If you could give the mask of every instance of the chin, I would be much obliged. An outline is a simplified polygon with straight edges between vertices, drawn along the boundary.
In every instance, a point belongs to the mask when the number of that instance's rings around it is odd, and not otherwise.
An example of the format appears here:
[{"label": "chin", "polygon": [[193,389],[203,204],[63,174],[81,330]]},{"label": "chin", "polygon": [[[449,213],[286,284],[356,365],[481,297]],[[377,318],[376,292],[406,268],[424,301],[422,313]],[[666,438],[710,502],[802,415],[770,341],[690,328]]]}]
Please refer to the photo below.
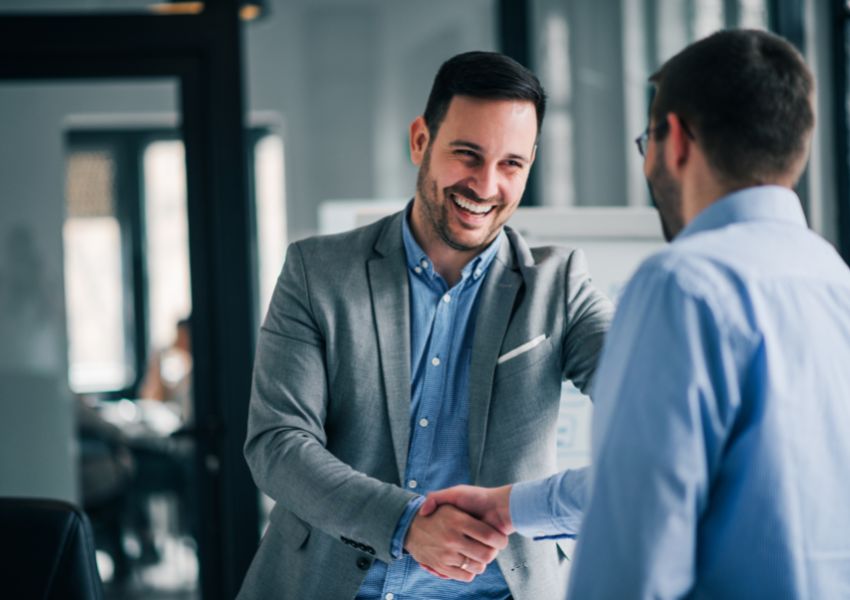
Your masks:
[{"label": "chin", "polygon": [[490,236],[477,236],[474,238],[467,236],[462,236],[452,235],[451,238],[452,243],[455,247],[467,249],[467,251],[478,250],[482,250],[492,240]]}]

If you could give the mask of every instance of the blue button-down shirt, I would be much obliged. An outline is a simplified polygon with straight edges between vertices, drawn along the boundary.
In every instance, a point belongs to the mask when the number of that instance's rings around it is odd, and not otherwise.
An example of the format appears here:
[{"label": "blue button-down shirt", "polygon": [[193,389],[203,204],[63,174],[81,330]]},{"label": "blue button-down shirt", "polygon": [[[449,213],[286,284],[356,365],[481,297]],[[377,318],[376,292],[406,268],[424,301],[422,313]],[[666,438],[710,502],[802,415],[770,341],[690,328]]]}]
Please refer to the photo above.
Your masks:
[{"label": "blue button-down shirt", "polygon": [[[850,598],[850,271],[831,246],[807,229],[798,199],[789,189],[767,186],[738,191],[709,206],[687,226],[667,249],[645,262],[626,289],[607,340],[596,379],[590,505],[580,531],[569,589],[571,598],[648,598],[799,599]],[[541,482],[516,486],[512,498],[512,516],[526,531],[557,529],[562,475]]]},{"label": "blue button-down shirt", "polygon": [[[504,239],[503,232],[480,254],[463,268],[460,279],[450,290],[443,278],[435,271],[429,258],[415,240],[406,218],[403,227],[403,238],[409,277],[411,326],[411,432],[404,486],[422,495],[435,490],[470,482],[468,438],[469,378],[472,345],[477,309],[476,299],[487,271]],[[397,527],[392,549],[400,557],[388,565],[380,561],[374,562],[357,596],[359,600],[392,598],[396,600],[423,599],[435,600],[504,599],[510,595],[507,585],[495,561],[471,583],[442,580],[428,573],[410,556],[401,552],[403,538],[422,501],[421,496],[409,504]]]}]

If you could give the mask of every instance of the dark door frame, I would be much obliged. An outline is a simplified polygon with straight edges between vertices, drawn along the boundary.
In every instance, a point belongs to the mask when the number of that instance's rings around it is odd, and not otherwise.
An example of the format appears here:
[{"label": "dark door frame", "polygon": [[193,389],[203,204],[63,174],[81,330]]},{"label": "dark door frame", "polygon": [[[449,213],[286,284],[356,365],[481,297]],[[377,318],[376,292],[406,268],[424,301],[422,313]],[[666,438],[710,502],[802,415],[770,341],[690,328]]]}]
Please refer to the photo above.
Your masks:
[{"label": "dark door frame", "polygon": [[833,0],[832,6],[833,16],[832,42],[833,58],[833,111],[836,131],[835,142],[837,181],[837,212],[839,228],[839,250],[846,263],[850,266],[850,111],[848,107],[850,71],[848,67],[848,55],[850,49],[850,5],[844,0]]},{"label": "dark door frame", "polygon": [[248,196],[244,144],[244,109],[241,55],[241,27],[238,17],[238,0],[208,0],[203,14],[190,16],[161,16],[146,14],[115,14],[22,15],[0,16],[0,80],[147,78],[175,77],[179,81],[182,136],[186,147],[187,189],[193,317],[194,390],[199,482],[199,549],[201,589],[204,600],[235,597],[257,545],[259,535],[258,496],[242,455],[250,387],[254,329],[253,232]]}]

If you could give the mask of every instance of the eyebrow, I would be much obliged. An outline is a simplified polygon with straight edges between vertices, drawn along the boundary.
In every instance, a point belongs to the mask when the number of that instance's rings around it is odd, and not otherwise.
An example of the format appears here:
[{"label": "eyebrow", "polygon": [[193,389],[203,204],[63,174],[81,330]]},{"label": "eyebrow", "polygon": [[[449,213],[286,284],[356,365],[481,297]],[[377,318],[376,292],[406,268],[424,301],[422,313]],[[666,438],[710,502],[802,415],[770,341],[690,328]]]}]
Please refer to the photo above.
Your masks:
[{"label": "eyebrow", "polygon": [[[449,143],[449,146],[454,147],[463,147],[472,149],[479,152],[483,153],[483,148],[479,145],[473,142],[462,140],[454,140]],[[511,153],[504,158],[516,159],[528,162],[528,157],[518,154]]]}]

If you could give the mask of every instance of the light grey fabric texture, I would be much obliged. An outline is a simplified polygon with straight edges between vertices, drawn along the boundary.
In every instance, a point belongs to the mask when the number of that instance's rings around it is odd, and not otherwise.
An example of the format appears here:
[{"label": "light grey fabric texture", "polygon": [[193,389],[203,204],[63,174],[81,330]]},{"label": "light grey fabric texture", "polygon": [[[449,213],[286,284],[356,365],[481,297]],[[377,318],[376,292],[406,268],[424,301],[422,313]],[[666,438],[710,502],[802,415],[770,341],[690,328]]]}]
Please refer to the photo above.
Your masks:
[{"label": "light grey fabric texture", "polygon": [[[390,541],[399,518],[412,494],[398,485],[404,475],[410,431],[410,337],[408,277],[402,239],[403,212],[351,232],[292,243],[258,339],[245,454],[258,487],[278,503],[238,598],[353,599],[374,558],[390,562]],[[508,243],[502,244],[479,294],[470,381],[469,452],[473,483],[490,487],[556,473],[556,428],[562,379],[571,379],[582,391],[588,391],[613,310],[611,303],[592,286],[582,252],[550,247],[530,249],[519,234],[506,227]],[[555,542],[534,542],[515,535],[497,560],[516,600],[563,596],[568,563]],[[544,334],[545,341],[497,365],[498,357]]]}]

